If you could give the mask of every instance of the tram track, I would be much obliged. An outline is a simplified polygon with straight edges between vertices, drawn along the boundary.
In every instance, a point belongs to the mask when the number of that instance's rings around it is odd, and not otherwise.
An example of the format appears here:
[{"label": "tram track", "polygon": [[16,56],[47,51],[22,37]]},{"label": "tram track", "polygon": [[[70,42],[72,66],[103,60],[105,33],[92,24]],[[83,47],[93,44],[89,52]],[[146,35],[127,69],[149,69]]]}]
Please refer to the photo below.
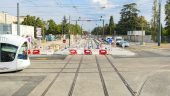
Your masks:
[{"label": "tram track", "polygon": [[45,96],[46,94],[54,83],[60,75],[62,72],[70,62],[73,57],[74,56],[70,57],[68,61],[66,63],[62,69],[61,67],[61,69],[51,82],[45,90],[41,95],[41,96]]},{"label": "tram track", "polygon": [[112,67],[115,71],[119,77],[122,81],[123,83],[131,94],[132,96],[136,96],[136,92],[133,90],[125,79],[121,74],[114,64],[112,62],[108,57],[108,56],[105,55],[106,58],[111,65]]},{"label": "tram track", "polygon": [[99,62],[96,55],[95,54],[95,58],[97,65],[99,73],[99,74],[101,81],[104,93],[104,96],[109,96],[109,94],[107,90],[107,89],[103,75],[101,69]]},{"label": "tram track", "polygon": [[83,54],[82,56],[79,63],[78,67],[74,76],[74,78],[69,91],[68,94],[68,96],[72,96],[73,94],[73,93],[75,86],[78,76],[79,72],[83,59]]}]

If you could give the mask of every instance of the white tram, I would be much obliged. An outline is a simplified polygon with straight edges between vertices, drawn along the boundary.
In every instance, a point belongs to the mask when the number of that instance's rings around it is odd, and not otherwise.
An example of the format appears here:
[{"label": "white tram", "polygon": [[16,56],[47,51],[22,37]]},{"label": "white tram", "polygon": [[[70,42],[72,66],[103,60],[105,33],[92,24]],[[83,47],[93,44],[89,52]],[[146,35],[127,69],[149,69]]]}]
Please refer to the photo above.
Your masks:
[{"label": "white tram", "polygon": [[30,65],[30,61],[28,55],[28,44],[27,39],[19,36],[9,35],[10,34],[5,35],[1,35],[0,33],[0,72],[9,72],[14,71],[21,70],[29,66]]}]

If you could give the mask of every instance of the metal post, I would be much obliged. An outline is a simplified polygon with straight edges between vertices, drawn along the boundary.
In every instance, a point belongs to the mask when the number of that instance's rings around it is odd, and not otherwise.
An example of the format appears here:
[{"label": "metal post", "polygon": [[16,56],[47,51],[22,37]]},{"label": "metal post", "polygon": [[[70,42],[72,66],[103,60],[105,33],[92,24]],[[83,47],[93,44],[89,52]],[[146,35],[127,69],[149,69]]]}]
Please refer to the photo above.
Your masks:
[{"label": "metal post", "polygon": [[[76,32],[77,34],[78,32],[77,23],[77,19],[76,21]],[[74,36],[75,34],[75,33],[73,34]]]},{"label": "metal post", "polygon": [[83,34],[82,24],[81,27],[81,39]]},{"label": "metal post", "polygon": [[17,3],[17,35],[21,36],[20,35],[20,25],[19,12],[19,3]]},{"label": "metal post", "polygon": [[7,13],[5,13],[5,24],[7,24]]},{"label": "metal post", "polygon": [[71,44],[70,39],[70,15],[69,17],[69,25],[68,26],[69,30],[68,34],[69,32],[69,48],[70,46],[70,42]]},{"label": "metal post", "polygon": [[105,32],[104,23],[104,18],[103,21],[103,39],[105,35],[104,30]]},{"label": "metal post", "polygon": [[100,29],[99,28],[99,24],[98,26],[97,35],[97,39],[99,39],[99,33]]},{"label": "metal post", "polygon": [[0,63],[1,61],[1,42],[0,44]]},{"label": "metal post", "polygon": [[141,42],[142,46],[144,44],[143,41],[144,43],[144,38],[143,27],[144,26],[142,22],[142,44]]},{"label": "metal post", "polygon": [[159,21],[158,22],[159,26],[157,27],[159,27],[158,32],[158,46],[160,46],[161,42],[161,0],[159,0]]}]

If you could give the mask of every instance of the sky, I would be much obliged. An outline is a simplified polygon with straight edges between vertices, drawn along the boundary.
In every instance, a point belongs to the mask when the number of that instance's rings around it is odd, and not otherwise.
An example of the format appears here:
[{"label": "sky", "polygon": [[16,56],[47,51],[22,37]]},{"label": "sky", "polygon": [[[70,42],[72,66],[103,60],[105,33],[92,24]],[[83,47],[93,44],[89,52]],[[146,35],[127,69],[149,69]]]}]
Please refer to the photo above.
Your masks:
[{"label": "sky", "polygon": [[[80,20],[100,20],[101,16],[105,21],[105,23],[108,23],[110,16],[113,16],[114,18],[114,22],[116,23],[119,21],[120,17],[120,12],[123,7],[123,5],[131,3],[136,3],[137,5],[137,7],[140,11],[139,15],[143,15],[149,23],[150,19],[151,21],[153,0],[0,0],[1,1],[0,6],[0,11],[2,11],[6,12],[11,15],[15,15],[16,17],[17,7],[16,9],[17,3],[17,1],[20,5],[20,15],[23,16],[29,15],[34,16],[36,16],[42,18],[43,20],[47,20],[52,19],[58,24],[62,22],[63,16],[66,16],[67,20],[70,16],[71,23],[75,24],[75,20],[79,19],[80,17]],[[78,21],[78,24],[82,26],[84,30],[91,31],[94,27],[98,26],[102,26],[102,22],[100,21]],[[165,13],[164,15],[164,7],[166,0],[162,0],[162,12],[161,17],[162,15],[162,22],[164,26]]]}]

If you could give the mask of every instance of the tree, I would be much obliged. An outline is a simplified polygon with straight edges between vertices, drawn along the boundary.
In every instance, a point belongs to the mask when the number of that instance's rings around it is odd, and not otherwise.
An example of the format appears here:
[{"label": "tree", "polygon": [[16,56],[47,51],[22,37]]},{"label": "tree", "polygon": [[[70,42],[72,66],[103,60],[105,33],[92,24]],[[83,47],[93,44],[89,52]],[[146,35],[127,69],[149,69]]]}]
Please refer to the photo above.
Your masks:
[{"label": "tree", "polygon": [[102,31],[102,27],[96,27],[92,30],[91,34],[96,35],[102,35],[103,34]]},{"label": "tree", "polygon": [[49,25],[49,27],[47,31],[48,34],[51,34],[56,35],[57,33],[57,26],[55,22],[53,22],[55,21],[51,19],[47,21]]},{"label": "tree", "polygon": [[153,14],[151,22],[151,30],[152,32],[151,31],[152,39],[152,40],[156,41],[157,32],[158,24],[158,0],[154,0],[152,10]]},{"label": "tree", "polygon": [[118,34],[123,35],[127,34],[127,31],[131,31],[136,30],[137,25],[136,27],[137,23],[138,25],[138,19],[137,21],[138,17],[138,12],[141,12],[135,7],[137,7],[136,3],[133,3],[129,4],[123,5],[123,8],[120,13],[121,14],[121,18],[120,21],[119,21],[117,26],[118,28],[117,27]]},{"label": "tree", "polygon": [[146,34],[149,35],[151,34],[151,29],[149,23],[149,21],[148,23],[144,16],[139,16],[137,19],[138,22],[137,27],[136,29],[139,30],[145,30]]},{"label": "tree", "polygon": [[169,36],[170,36],[170,0],[167,0],[165,7],[165,9],[166,19],[165,17],[166,24],[165,28],[166,32],[165,34]]},{"label": "tree", "polygon": [[20,24],[33,26],[35,25],[36,17],[34,16],[27,15],[25,19],[24,17],[24,21]]},{"label": "tree", "polygon": [[63,34],[67,34],[68,32],[68,26],[66,16],[63,17],[62,26],[62,32]]},{"label": "tree", "polygon": [[114,32],[114,28],[115,28],[113,16],[110,16],[109,25],[109,30],[111,36]]}]

